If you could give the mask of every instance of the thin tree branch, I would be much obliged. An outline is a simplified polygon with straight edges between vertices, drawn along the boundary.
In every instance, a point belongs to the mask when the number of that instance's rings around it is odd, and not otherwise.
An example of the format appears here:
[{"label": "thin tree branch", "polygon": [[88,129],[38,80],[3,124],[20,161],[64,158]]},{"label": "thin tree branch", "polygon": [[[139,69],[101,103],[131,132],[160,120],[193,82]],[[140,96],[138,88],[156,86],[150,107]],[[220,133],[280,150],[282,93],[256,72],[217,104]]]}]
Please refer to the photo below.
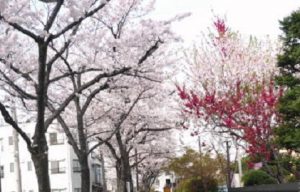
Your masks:
[{"label": "thin tree branch", "polygon": [[[72,134],[69,127],[62,117],[60,116],[62,115],[58,115],[57,118],[58,121],[62,127],[68,139],[68,141],[72,146],[76,154],[79,155],[80,153],[80,149],[78,147],[77,143]],[[56,111],[54,107],[48,102],[47,105],[48,109],[53,113]]]},{"label": "thin tree branch", "polygon": [[55,19],[56,19],[57,16],[59,11],[60,11],[61,7],[63,4],[64,0],[54,0],[57,2],[47,22],[44,28],[44,31],[50,32],[49,31],[53,24]]},{"label": "thin tree branch", "polygon": [[58,81],[64,78],[74,75],[78,75],[83,74],[89,72],[100,72],[104,71],[102,69],[90,68],[91,69],[86,69],[79,71],[77,71],[67,72],[59,76],[53,78],[49,80],[49,83],[54,83],[52,82]]},{"label": "thin tree branch", "polygon": [[36,100],[37,98],[36,96],[29,93],[28,93],[13,82],[4,72],[0,70],[0,73],[3,77],[5,82],[14,90],[25,98],[25,99]]},{"label": "thin tree branch", "polygon": [[37,88],[37,85],[33,78],[30,76],[30,72],[26,72],[26,73],[21,71],[20,69],[15,67],[12,63],[9,63],[6,59],[0,58],[0,62],[1,62],[6,65],[9,65],[10,69],[12,69],[15,73],[20,75],[20,76],[26,80],[31,82],[33,83],[35,88]]},{"label": "thin tree branch", "polygon": [[159,39],[155,42],[155,44],[150,47],[143,56],[139,59],[138,64],[139,65],[140,65],[145,61],[146,61],[148,57],[149,57],[159,48],[159,44],[163,43],[163,41]]},{"label": "thin tree branch", "polygon": [[26,143],[27,145],[27,147],[30,151],[31,147],[31,141],[30,139],[24,131],[18,126],[17,122],[15,122],[9,113],[6,109],[6,108],[0,101],[0,110],[3,117],[6,123],[7,123],[13,127]]},{"label": "thin tree branch", "polygon": [[16,23],[8,21],[0,14],[0,20],[4,21],[6,23],[11,26],[18,31],[28,36],[37,42],[41,42],[42,40],[43,39],[32,32],[27,29],[26,29],[20,25]]},{"label": "thin tree branch", "polygon": [[148,89],[144,89],[143,91],[139,93],[139,94],[130,107],[127,112],[122,114],[117,124],[115,124],[116,129],[117,128],[121,127],[121,126],[123,123],[127,118],[128,117],[135,106],[141,98],[143,94],[147,91],[148,91]]},{"label": "thin tree branch", "polygon": [[56,34],[52,35],[50,35],[48,40],[47,41],[49,42],[54,39],[59,37],[64,34],[70,30],[74,27],[80,25],[83,21],[89,17],[93,16],[96,13],[100,10],[105,7],[105,5],[111,0],[106,0],[106,2],[104,3],[102,3],[94,9],[89,12],[85,13],[85,15],[81,17],[77,20],[73,22],[66,26],[66,27]]},{"label": "thin tree branch", "polygon": [[95,96],[101,91],[108,88],[109,87],[107,82],[103,85],[98,87],[97,89],[93,90],[87,98],[82,108],[82,114],[84,114],[88,108],[88,107]]},{"label": "thin tree branch", "polygon": [[[101,79],[106,78],[112,77],[123,73],[131,69],[127,67],[125,67],[120,69],[112,71],[111,73],[103,73],[98,75],[93,79],[84,84],[80,87],[79,87],[77,91],[73,92],[72,94],[68,96],[60,106],[45,122],[45,127],[47,128],[52,122],[65,108],[74,98],[78,94],[82,92],[84,90],[95,84],[101,80]],[[103,85],[106,86],[108,85]]]},{"label": "thin tree branch", "polygon": [[104,141],[104,143],[109,149],[116,160],[119,160],[120,159],[117,154],[116,149],[115,151],[114,147],[111,145],[112,144],[107,141],[105,141],[100,138],[97,138],[101,141]]}]

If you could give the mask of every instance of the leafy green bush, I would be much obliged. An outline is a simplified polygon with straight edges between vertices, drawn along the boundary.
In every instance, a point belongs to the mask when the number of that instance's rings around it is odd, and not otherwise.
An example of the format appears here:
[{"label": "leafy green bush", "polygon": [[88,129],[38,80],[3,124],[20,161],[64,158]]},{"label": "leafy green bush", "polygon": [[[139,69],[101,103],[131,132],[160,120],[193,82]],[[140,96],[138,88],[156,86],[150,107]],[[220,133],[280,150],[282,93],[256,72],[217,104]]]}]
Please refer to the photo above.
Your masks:
[{"label": "leafy green bush", "polygon": [[275,184],[277,183],[276,179],[272,177],[265,172],[261,170],[251,170],[247,172],[246,172],[242,179],[244,183],[245,186],[249,186],[265,184]]},{"label": "leafy green bush", "polygon": [[206,190],[205,191],[205,187],[202,185],[204,184],[200,179],[192,178],[194,179],[190,179],[182,180],[176,190],[176,192],[205,192],[203,191],[213,192],[217,192],[218,190],[218,185],[216,180],[214,179],[206,179],[205,182],[206,186]]}]

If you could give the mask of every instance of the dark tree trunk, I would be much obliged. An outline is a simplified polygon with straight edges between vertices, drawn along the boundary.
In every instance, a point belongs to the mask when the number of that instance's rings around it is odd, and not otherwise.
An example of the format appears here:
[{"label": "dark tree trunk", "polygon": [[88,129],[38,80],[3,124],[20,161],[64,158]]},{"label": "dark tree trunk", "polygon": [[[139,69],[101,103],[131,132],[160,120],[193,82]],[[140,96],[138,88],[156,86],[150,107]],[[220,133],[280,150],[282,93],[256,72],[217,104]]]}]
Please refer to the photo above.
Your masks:
[{"label": "dark tree trunk", "polygon": [[124,188],[123,180],[121,178],[122,173],[121,168],[121,163],[122,162],[118,161],[116,163],[116,167],[117,183],[117,192],[122,192],[124,191],[123,186]]},{"label": "dark tree trunk", "polygon": [[37,176],[38,188],[39,192],[51,192],[50,181],[49,175],[48,154],[43,152],[39,153],[31,154],[32,159],[34,164],[36,175]]},{"label": "dark tree trunk", "polygon": [[30,147],[30,151],[33,163],[34,163],[36,175],[38,183],[39,192],[51,192],[49,173],[48,149],[46,137],[45,116],[45,109],[47,101],[47,78],[46,80],[47,73],[46,69],[47,55],[47,44],[41,41],[38,43],[39,55],[38,61],[39,65],[38,78],[37,101],[37,117],[35,131],[33,139],[33,143]]},{"label": "dark tree trunk", "polygon": [[[116,168],[117,176],[117,192],[133,192],[133,185],[131,171],[130,165],[121,160],[122,161],[117,162]],[[130,191],[127,190],[127,183],[129,183],[130,189]]]},{"label": "dark tree trunk", "polygon": [[[128,160],[127,159],[121,164],[123,164],[122,167],[122,177],[121,177],[124,182],[123,182],[125,190],[123,190],[123,192],[133,192],[133,183],[132,179],[131,168]],[[130,189],[129,191],[127,189],[127,183],[129,183]]]},{"label": "dark tree trunk", "polygon": [[[83,116],[84,118],[84,113],[82,110],[80,103],[80,98],[79,96],[74,98],[74,102],[76,107],[77,119],[77,129],[79,141],[79,145],[80,149],[78,152],[77,156],[78,156],[81,168],[81,191],[84,192],[90,192],[90,174],[88,158],[88,145],[85,130],[84,121]],[[77,81],[77,86],[80,87],[81,85],[81,78],[79,75]],[[76,86],[73,87],[76,89]]]},{"label": "dark tree trunk", "polygon": [[[133,192],[133,184],[132,179],[131,168],[129,160],[129,153],[126,149],[126,146],[123,144],[120,131],[117,131],[116,133],[116,137],[118,144],[119,149],[121,156],[118,163],[119,163],[119,169],[117,169],[117,171],[119,170],[119,173],[120,185],[117,186],[121,187],[118,189],[118,192]],[[127,185],[129,185],[130,186],[130,190],[127,190]]]},{"label": "dark tree trunk", "polygon": [[90,192],[90,171],[88,161],[88,156],[85,156],[80,159],[81,171],[81,186],[82,190],[80,191],[85,192]]}]

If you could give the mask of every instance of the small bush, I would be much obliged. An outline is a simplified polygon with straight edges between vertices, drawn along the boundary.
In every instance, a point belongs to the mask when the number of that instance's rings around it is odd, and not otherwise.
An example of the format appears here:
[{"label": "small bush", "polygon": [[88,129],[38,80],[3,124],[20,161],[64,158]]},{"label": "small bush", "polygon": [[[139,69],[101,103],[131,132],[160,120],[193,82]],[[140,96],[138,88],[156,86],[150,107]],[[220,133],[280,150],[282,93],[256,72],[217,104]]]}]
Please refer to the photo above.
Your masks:
[{"label": "small bush", "polygon": [[[202,179],[198,179],[195,178],[191,179],[187,179],[182,181],[176,190],[176,192],[201,192],[205,191],[204,188],[203,184],[201,180]],[[207,179],[206,177],[205,181],[207,189],[210,192],[217,192],[218,190],[218,184],[216,180],[214,179]]]},{"label": "small bush", "polygon": [[272,177],[265,172],[261,170],[251,170],[247,172],[246,172],[242,179],[244,183],[245,186],[249,186],[265,184],[275,184],[277,183],[276,179]]}]

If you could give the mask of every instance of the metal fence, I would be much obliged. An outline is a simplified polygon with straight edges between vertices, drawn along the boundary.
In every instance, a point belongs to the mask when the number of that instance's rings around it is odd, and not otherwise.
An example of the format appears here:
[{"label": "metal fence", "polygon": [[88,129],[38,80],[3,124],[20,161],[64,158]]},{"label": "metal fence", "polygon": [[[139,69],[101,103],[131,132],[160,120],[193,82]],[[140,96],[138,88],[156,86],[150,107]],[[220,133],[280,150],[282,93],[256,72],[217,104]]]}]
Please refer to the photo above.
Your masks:
[{"label": "metal fence", "polygon": [[232,188],[228,191],[231,192],[300,192],[300,182],[295,182],[297,183],[279,184],[263,185],[247,187],[239,188]]}]

